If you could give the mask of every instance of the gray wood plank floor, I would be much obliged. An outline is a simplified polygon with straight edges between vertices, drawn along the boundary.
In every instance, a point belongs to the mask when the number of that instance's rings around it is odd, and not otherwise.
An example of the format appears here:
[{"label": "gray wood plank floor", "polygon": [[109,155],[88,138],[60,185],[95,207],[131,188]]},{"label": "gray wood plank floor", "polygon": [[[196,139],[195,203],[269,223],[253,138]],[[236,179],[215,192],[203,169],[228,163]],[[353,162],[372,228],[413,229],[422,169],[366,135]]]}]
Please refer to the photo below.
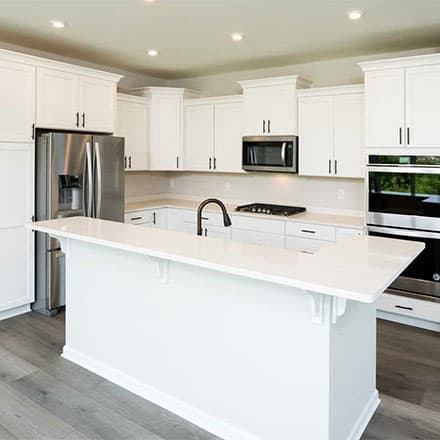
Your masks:
[{"label": "gray wood plank floor", "polygon": [[[64,340],[64,313],[51,318],[32,313],[0,322],[0,440],[34,439],[43,440],[74,440],[97,439],[116,440],[125,439],[148,440],[213,440],[218,438],[163,409],[130,393],[60,357]],[[409,439],[440,440],[440,334],[430,332],[383,321],[378,321],[378,387],[381,392],[382,404],[363,435],[362,440],[405,440]]]}]

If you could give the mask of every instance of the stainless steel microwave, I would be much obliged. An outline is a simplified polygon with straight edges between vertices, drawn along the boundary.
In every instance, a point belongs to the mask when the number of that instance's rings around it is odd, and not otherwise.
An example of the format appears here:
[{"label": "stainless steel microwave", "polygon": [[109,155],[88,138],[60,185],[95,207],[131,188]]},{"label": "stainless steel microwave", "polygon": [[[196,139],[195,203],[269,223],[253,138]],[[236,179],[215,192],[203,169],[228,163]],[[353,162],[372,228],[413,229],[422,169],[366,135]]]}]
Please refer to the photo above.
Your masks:
[{"label": "stainless steel microwave", "polygon": [[243,170],[248,171],[288,172],[293,173],[298,173],[298,136],[256,136],[254,137],[243,137],[243,145],[242,166]]}]

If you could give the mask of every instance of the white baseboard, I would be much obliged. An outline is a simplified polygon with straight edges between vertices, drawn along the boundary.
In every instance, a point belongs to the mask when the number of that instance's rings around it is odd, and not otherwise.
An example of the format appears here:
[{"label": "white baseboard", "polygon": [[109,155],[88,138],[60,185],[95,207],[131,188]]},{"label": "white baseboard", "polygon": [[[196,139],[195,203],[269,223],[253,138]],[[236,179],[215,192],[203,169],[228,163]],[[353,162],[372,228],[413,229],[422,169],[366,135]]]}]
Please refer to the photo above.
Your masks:
[{"label": "white baseboard", "polygon": [[359,417],[346,440],[359,440],[363,434],[367,426],[381,402],[379,398],[378,392],[379,391],[375,390],[365,406]]},{"label": "white baseboard", "polygon": [[177,415],[207,431],[225,440],[261,440],[260,438],[250,433],[246,432],[223,421],[209,415],[174,397],[160,391],[155,388],[138,381],[118,370],[110,367],[83,354],[64,345],[62,357],[76,364],[145,399]]},{"label": "white baseboard", "polygon": [[24,305],[0,312],[0,321],[6,319],[14,317],[31,311],[30,304],[25,304],[27,305]]}]

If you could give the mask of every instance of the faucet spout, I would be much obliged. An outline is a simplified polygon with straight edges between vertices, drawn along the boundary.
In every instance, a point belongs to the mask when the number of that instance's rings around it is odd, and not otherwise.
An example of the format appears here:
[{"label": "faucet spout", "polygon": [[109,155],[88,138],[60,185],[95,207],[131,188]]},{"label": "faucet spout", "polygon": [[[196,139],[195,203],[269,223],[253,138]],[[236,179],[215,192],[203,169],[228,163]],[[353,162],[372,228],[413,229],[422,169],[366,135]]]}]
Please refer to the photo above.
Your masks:
[{"label": "faucet spout", "polygon": [[203,235],[202,220],[202,216],[203,210],[205,206],[211,203],[218,205],[222,211],[223,217],[223,222],[225,227],[228,227],[232,225],[231,219],[223,202],[218,199],[210,198],[205,200],[199,205],[197,213],[197,235],[201,236]]}]

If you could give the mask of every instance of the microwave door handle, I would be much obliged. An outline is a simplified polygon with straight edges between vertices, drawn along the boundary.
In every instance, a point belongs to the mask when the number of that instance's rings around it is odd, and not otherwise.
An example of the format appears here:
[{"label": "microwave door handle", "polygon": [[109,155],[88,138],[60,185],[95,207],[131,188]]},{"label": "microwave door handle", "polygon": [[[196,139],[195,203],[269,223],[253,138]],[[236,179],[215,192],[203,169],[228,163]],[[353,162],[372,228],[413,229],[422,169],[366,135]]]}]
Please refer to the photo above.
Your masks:
[{"label": "microwave door handle", "polygon": [[283,142],[281,150],[281,157],[283,165],[286,166],[286,153],[287,143],[285,142]]},{"label": "microwave door handle", "polygon": [[256,167],[257,165],[257,156],[254,148],[253,147],[252,151],[254,159],[253,158],[253,163]]}]

